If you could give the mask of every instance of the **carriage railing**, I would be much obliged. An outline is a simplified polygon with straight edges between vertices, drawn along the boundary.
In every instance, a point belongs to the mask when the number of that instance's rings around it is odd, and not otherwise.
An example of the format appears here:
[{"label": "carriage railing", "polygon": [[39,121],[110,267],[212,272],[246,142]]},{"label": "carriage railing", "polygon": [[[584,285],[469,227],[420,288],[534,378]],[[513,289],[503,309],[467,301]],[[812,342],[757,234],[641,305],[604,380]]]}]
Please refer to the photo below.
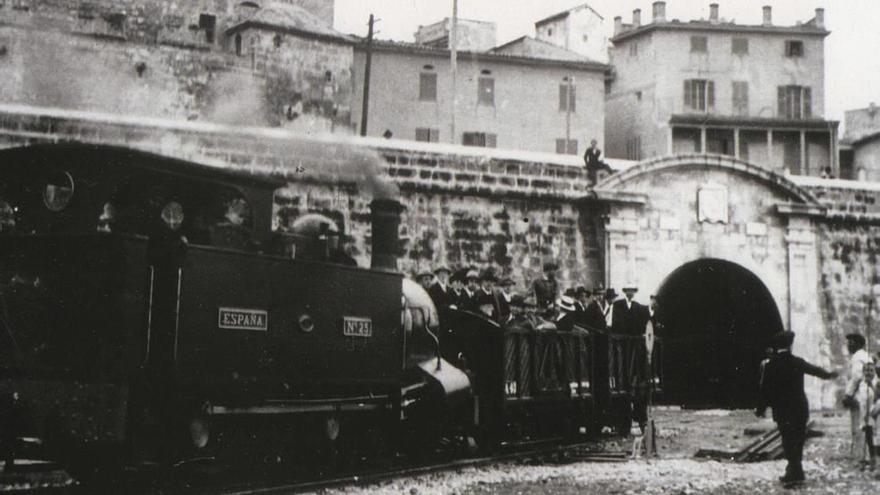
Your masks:
[{"label": "carriage railing", "polygon": [[531,399],[549,396],[589,396],[592,392],[593,338],[588,332],[577,329],[570,331],[544,331],[517,329],[505,331],[504,340],[505,394],[506,398]]},{"label": "carriage railing", "polygon": [[641,336],[610,334],[608,347],[609,357],[609,388],[612,393],[631,393],[635,387],[653,386],[654,393],[662,393],[663,385],[663,367],[662,363],[663,349],[663,343],[661,338],[655,337],[651,359],[650,370],[648,370],[647,351],[645,344],[645,338]]}]

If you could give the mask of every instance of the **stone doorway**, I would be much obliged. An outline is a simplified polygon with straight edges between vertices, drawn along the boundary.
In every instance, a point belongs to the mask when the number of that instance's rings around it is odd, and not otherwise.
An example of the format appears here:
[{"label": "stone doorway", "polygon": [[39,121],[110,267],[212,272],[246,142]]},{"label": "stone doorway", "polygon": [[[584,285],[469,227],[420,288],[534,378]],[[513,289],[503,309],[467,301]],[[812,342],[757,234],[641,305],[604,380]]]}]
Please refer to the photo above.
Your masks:
[{"label": "stone doorway", "polygon": [[714,407],[735,408],[752,407],[756,403],[760,363],[763,358],[771,336],[783,329],[783,323],[773,297],[762,281],[750,271],[734,263],[718,259],[702,259],[684,264],[671,273],[660,286],[657,297],[665,324],[663,332],[664,338],[663,367],[665,378],[664,393],[661,402],[689,407]]}]

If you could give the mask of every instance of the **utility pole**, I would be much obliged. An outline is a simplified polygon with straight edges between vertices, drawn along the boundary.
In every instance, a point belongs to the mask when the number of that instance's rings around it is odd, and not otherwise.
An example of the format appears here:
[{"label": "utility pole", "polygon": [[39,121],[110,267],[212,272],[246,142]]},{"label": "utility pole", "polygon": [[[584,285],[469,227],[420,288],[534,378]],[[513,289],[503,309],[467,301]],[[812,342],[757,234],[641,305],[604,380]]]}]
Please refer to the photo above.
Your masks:
[{"label": "utility pole", "polygon": [[362,109],[360,132],[360,136],[366,136],[367,132],[369,104],[370,79],[371,71],[372,46],[374,31],[374,15],[370,13],[368,25],[368,32],[366,48],[365,73],[364,78]]},{"label": "utility pole", "polygon": [[458,11],[458,0],[453,0],[453,11],[450,36],[450,55],[451,77],[451,131],[450,142],[456,144],[456,109],[457,105],[456,101],[457,91],[457,33]]}]

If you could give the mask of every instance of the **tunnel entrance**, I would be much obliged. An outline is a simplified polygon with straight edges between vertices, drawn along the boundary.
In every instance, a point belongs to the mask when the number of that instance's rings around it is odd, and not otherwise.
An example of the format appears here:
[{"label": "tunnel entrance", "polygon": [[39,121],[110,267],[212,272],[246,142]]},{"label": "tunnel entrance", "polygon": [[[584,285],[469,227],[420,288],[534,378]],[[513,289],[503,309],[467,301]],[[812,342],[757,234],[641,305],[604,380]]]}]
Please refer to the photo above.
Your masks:
[{"label": "tunnel entrance", "polygon": [[714,407],[737,408],[752,407],[756,403],[760,366],[771,336],[784,329],[781,318],[771,293],[756,275],[736,264],[718,259],[701,259],[682,266],[669,275],[656,294],[664,326],[662,333],[664,337],[663,368],[665,383],[662,402],[690,407]]}]

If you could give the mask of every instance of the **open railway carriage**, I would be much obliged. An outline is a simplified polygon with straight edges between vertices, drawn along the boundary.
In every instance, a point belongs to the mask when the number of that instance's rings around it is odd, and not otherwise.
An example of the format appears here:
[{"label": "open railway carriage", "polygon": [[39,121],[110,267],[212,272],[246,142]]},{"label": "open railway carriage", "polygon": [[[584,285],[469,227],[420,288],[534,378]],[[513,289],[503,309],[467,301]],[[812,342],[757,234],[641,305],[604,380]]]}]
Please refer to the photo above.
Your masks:
[{"label": "open railway carriage", "polygon": [[451,316],[454,335],[447,348],[458,355],[458,364],[472,375],[475,399],[474,420],[480,441],[488,446],[527,439],[571,438],[582,432],[595,437],[604,426],[612,426],[622,433],[629,433],[632,415],[631,406],[641,387],[653,386],[655,396],[662,391],[661,347],[659,341],[654,344],[651,369],[637,370],[638,363],[645,364],[645,338],[640,336],[619,335],[577,324],[566,330],[536,330],[533,326],[514,323],[500,325],[478,314],[455,310]]},{"label": "open railway carriage", "polygon": [[315,221],[292,237],[272,232],[273,192],[285,184],[273,178],[175,160],[143,152],[103,146],[61,144],[0,151],[0,393],[3,399],[2,440],[8,456],[19,437],[37,437],[53,455],[82,460],[84,451],[133,454],[135,458],[175,459],[233,438],[229,426],[260,417],[252,424],[284,426],[271,432],[271,440],[300,446],[333,441],[353,423],[393,427],[427,401],[437,402],[469,388],[467,376],[440,360],[429,326],[437,314],[425,292],[395,271],[400,204],[391,200],[373,201],[373,268],[352,267],[350,259],[339,262],[328,239],[339,231]]}]

